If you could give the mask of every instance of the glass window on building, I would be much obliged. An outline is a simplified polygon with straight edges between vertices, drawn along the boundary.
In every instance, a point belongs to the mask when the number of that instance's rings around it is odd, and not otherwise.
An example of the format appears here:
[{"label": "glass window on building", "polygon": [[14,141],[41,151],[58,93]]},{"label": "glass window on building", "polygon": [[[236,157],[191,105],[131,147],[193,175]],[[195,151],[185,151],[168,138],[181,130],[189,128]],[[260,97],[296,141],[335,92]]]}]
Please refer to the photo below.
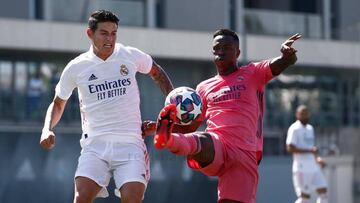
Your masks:
[{"label": "glass window on building", "polygon": [[19,93],[24,94],[26,90],[27,82],[27,64],[24,62],[16,62],[15,65],[15,73],[16,77],[15,84],[15,90]]},{"label": "glass window on building", "polygon": [[0,120],[4,120],[12,116],[12,112],[13,100],[12,96],[13,94],[13,89],[12,91],[13,84],[12,80],[13,76],[13,69],[12,62],[8,61],[0,61]]},{"label": "glass window on building", "polygon": [[84,1],[62,0],[61,1],[55,0],[49,0],[44,2],[44,19],[48,20],[61,21],[83,22],[87,21],[91,13],[96,10],[103,9],[112,11],[119,15],[121,25],[138,26],[145,26],[145,0],[88,0]]},{"label": "glass window on building", "polygon": [[90,0],[88,4],[88,14],[89,14],[96,10],[101,9],[105,9],[110,10],[114,12],[118,15],[119,15],[120,23],[121,25],[138,26],[145,26],[145,0],[116,0],[118,1],[110,0]]},{"label": "glass window on building", "polygon": [[341,82],[335,77],[325,76],[315,77],[317,76],[289,75],[280,75],[279,77],[270,83],[268,87],[266,104],[268,111],[266,115],[267,120],[266,124],[270,127],[284,128],[290,125],[295,120],[294,113],[298,105],[302,104],[306,104],[312,112],[312,122],[314,125],[329,126],[339,126],[341,123],[341,114],[340,114],[342,106],[341,101]]},{"label": "glass window on building", "polygon": [[28,75],[28,66],[26,62],[15,62],[14,65],[14,70],[15,75],[14,80],[14,94],[12,95],[13,101],[13,105],[14,109],[17,109],[13,113],[14,118],[24,118],[25,114],[26,104],[28,85],[27,83]]},{"label": "glass window on building", "polygon": [[356,88],[355,87],[354,96],[354,112],[355,116],[354,123],[357,125],[355,126],[360,126],[360,77],[358,83],[358,84]]},{"label": "glass window on building", "polygon": [[[59,65],[53,62],[25,61],[0,61],[0,120],[9,121],[43,122],[43,117],[47,108],[54,96],[55,91],[55,87],[59,80],[64,64]],[[71,110],[65,112],[63,117],[65,121],[72,121],[79,118],[78,107],[78,103],[75,95],[69,100],[67,108]]]},{"label": "glass window on building", "polygon": [[28,62],[28,77],[25,102],[26,102],[25,116],[27,119],[36,120],[40,119],[40,117],[45,114],[44,113],[45,109],[43,99],[45,98],[46,92],[47,90],[45,81],[42,72],[41,73],[40,63],[36,62]]},{"label": "glass window on building", "polygon": [[0,61],[0,89],[4,91],[9,90],[11,89],[12,73],[12,63],[8,61]]}]

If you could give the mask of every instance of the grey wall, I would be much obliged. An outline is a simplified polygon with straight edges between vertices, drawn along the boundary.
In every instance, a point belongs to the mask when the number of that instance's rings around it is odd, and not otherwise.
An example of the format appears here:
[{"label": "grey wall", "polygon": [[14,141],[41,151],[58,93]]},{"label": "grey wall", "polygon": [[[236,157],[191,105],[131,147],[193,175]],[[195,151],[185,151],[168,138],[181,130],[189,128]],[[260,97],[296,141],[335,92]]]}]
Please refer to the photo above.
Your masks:
[{"label": "grey wall", "polygon": [[257,203],[267,203],[271,202],[284,203],[290,203],[296,201],[296,196],[293,188],[292,181],[292,159],[289,155],[285,157],[265,157],[259,167],[260,175],[257,198]]},{"label": "grey wall", "polygon": [[[80,135],[74,134],[65,134],[60,131],[57,135],[56,146],[53,150],[49,151],[43,150],[38,144],[40,132],[36,133],[0,133],[0,203],[17,203],[21,202],[34,203],[58,203],[71,202],[73,197],[73,176],[75,172],[78,157],[80,153],[79,141]],[[161,151],[155,150],[152,146],[152,139],[147,139],[150,154],[151,168],[151,179],[145,196],[144,203],[181,203],[185,202],[192,203],[203,203],[216,202],[217,196],[217,183],[216,179],[207,177],[198,172],[194,172],[188,168],[185,164],[184,158],[173,155],[166,151]],[[280,158],[265,157],[260,170],[260,178],[258,198],[258,203],[268,203],[270,198],[272,202],[291,202],[295,199],[291,184],[291,161],[290,157]],[[118,198],[113,195],[114,185],[111,181],[109,188],[110,197],[106,199],[97,199],[95,203],[117,202]]]},{"label": "grey wall", "polygon": [[[34,203],[57,203],[72,202],[73,196],[73,177],[76,169],[77,161],[80,152],[79,141],[80,135],[74,134],[67,134],[57,133],[56,147],[50,151],[42,150],[38,143],[40,132],[36,133],[0,133],[0,202],[5,203],[17,203],[21,202]],[[149,143],[152,177],[143,203],[170,203],[195,202],[199,203],[204,202],[215,202],[217,197],[216,186],[218,182],[199,173],[194,173],[185,166],[184,158],[174,156],[168,152],[155,150]],[[118,202],[118,198],[114,196],[114,185],[111,181],[109,188],[110,197],[106,199],[97,199],[95,203]]]},{"label": "grey wall", "polygon": [[[0,32],[0,49],[37,51],[56,52],[65,52],[70,53],[87,51],[89,47],[89,41],[85,33],[86,25],[74,23],[60,23],[16,20],[0,19],[0,27],[6,27],[13,32]],[[212,60],[212,55],[211,51],[212,35],[214,29],[210,32],[192,32],[127,27],[119,27],[118,36],[118,41],[128,45],[136,47],[146,52],[155,57],[177,59],[200,60]],[[339,68],[352,68],[359,69],[360,59],[360,43],[350,43],[338,41],[318,40],[301,39],[293,46],[299,50],[297,64],[307,66],[325,66]],[[242,50],[242,53],[246,52],[249,60],[258,60],[275,57],[280,54],[280,46],[288,36],[281,37],[250,35],[246,35],[246,50]]]},{"label": "grey wall", "polygon": [[[360,167],[358,167],[360,164],[360,149],[359,145],[360,141],[360,129],[350,128],[345,128],[340,132],[342,132],[340,141],[339,146],[343,151],[341,152],[344,154],[352,154],[354,158],[354,166],[355,164],[354,171],[354,198],[354,202],[360,202]],[[353,136],[356,135],[358,136]]]},{"label": "grey wall", "polygon": [[73,175],[75,170],[75,166],[79,152],[78,142],[74,141],[76,136],[57,136],[57,148],[51,152],[47,152],[39,147],[39,134],[17,133],[0,133],[0,175],[1,179],[0,186],[0,202],[7,203],[27,202],[31,203],[40,202],[52,202],[56,203],[65,202],[71,202],[73,190]]}]

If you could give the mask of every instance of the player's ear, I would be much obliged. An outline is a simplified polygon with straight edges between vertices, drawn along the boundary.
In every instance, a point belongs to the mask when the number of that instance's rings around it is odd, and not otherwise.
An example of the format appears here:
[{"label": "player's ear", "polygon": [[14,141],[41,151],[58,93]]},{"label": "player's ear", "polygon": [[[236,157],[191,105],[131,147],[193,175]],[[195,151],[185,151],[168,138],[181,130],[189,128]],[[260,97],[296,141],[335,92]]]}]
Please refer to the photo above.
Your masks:
[{"label": "player's ear", "polygon": [[89,38],[93,38],[94,33],[93,32],[91,28],[90,30],[89,26],[86,31],[87,35]]},{"label": "player's ear", "polygon": [[240,55],[241,51],[238,47],[236,55],[237,57],[237,59]]}]

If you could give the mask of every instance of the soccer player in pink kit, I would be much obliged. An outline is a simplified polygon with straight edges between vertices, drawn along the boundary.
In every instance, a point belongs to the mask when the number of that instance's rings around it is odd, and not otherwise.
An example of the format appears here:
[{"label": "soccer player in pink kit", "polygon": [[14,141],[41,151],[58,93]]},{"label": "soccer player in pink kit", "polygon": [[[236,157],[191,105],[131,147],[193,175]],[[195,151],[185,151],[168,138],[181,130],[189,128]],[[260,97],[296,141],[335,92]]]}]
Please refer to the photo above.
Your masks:
[{"label": "soccer player in pink kit", "polygon": [[[202,99],[203,105],[203,113],[202,118],[187,126],[173,125],[176,118],[176,107],[172,104],[165,106],[159,115],[158,124],[154,141],[155,147],[159,149],[165,148],[178,155],[185,155],[190,168],[200,171],[206,175],[218,177],[218,202],[222,203],[245,202],[243,203],[255,202],[255,197],[258,180],[258,166],[262,142],[263,99],[265,86],[274,76],[278,75],[297,60],[295,49],[290,46],[302,36],[296,33],[281,45],[281,56],[271,59],[238,67],[237,60],[240,54],[238,34],[228,29],[222,29],[215,32],[213,36],[213,50],[214,60],[218,73],[217,75],[200,83],[196,88]],[[207,121],[207,127],[205,132],[194,132],[205,118]]]}]

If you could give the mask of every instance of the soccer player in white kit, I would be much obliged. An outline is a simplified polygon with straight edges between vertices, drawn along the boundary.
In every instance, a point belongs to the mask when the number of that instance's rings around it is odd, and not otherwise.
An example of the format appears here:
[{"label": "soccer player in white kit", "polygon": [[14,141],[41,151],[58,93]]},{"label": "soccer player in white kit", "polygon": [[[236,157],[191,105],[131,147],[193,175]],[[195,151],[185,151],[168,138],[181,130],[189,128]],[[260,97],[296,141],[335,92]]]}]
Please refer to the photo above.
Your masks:
[{"label": "soccer player in white kit", "polygon": [[[41,146],[47,149],[52,149],[55,144],[55,137],[54,128],[61,117],[67,100],[71,95],[73,90],[77,88],[79,99],[82,124],[82,136],[80,142],[82,148],[75,176],[75,188],[74,203],[90,203],[97,197],[108,197],[106,187],[113,176],[117,188],[115,192],[121,199],[121,203],[141,203],[149,178],[149,158],[147,154],[147,150],[142,138],[142,126],[140,110],[140,100],[138,86],[135,76],[136,72],[147,74],[156,82],[162,91],[166,95],[172,90],[173,86],[167,75],[160,66],[155,63],[149,55],[133,47],[128,47],[116,42],[118,23],[118,19],[116,15],[108,11],[100,10],[93,13],[90,17],[88,23],[87,34],[92,43],[90,49],[69,62],[63,71],[55,91],[55,98],[48,108],[40,141]],[[144,128],[146,132],[154,131],[156,123],[152,123]]]},{"label": "soccer player in white kit", "polygon": [[315,146],[314,130],[312,125],[308,124],[310,116],[308,109],[305,105],[300,105],[296,111],[296,115],[297,121],[295,122],[289,127],[286,141],[287,151],[293,154],[293,168],[292,166],[294,188],[298,198],[294,203],[308,203],[310,198],[310,193],[314,190],[316,190],[318,194],[317,203],[328,203],[327,192],[327,183],[321,169],[325,164],[324,160],[318,155],[318,150]]}]

